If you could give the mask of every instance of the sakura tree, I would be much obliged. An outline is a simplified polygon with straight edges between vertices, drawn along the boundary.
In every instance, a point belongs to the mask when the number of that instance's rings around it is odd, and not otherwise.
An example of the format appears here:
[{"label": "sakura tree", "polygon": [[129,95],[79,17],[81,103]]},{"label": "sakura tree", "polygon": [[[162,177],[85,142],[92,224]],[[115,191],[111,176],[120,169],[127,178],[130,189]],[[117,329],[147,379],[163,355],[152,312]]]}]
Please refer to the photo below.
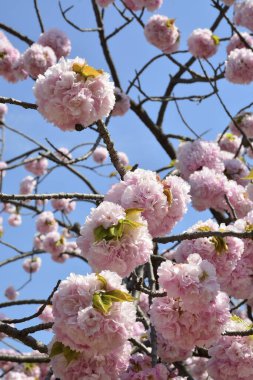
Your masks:
[{"label": "sakura tree", "polygon": [[[90,380],[151,380],[253,380],[253,168],[253,122],[251,85],[253,78],[253,0],[166,1],[160,0],[94,0],[72,1],[18,3],[12,0],[3,7],[0,22],[0,181],[1,283],[0,348],[1,378],[8,380]],[[19,16],[14,18],[12,5]]]}]

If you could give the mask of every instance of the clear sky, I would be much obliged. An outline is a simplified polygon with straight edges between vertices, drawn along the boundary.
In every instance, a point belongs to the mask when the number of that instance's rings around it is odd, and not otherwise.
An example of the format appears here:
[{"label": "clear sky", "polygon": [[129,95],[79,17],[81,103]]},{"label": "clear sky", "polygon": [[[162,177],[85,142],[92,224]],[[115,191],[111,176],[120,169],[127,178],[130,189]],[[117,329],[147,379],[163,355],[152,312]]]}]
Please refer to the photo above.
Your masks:
[{"label": "clear sky", "polygon": [[[141,168],[154,170],[169,164],[170,160],[160,147],[151,134],[131,111],[124,118],[118,117],[112,119],[109,128],[117,150],[126,152],[132,165],[138,163]],[[110,42],[111,52],[121,79],[123,89],[125,89],[137,71],[150,59],[161,52],[147,43],[143,34],[143,29],[134,21]],[[63,132],[45,122],[41,115],[34,111],[10,105],[6,120],[6,124],[31,136],[44,144],[47,137],[57,148],[63,146],[70,148],[80,143],[92,143],[96,137],[91,131],[75,132]],[[81,33],[74,29],[63,20],[56,0],[39,0],[39,5],[46,30],[53,27],[61,28],[69,36],[72,42],[71,58],[78,56],[86,59],[91,66],[108,70],[104,60],[96,33]],[[208,0],[164,0],[164,4],[158,13],[163,14],[176,19],[176,24],[181,31],[181,41],[180,50],[185,50],[187,37],[194,28],[210,27],[217,13]],[[219,131],[225,128],[229,120],[215,97],[213,97],[200,104],[184,102],[180,105],[187,122],[199,134],[208,131],[205,137],[209,140],[214,139]],[[88,268],[75,259],[69,260],[63,265],[52,262],[49,255],[44,255],[42,269],[33,276],[32,282],[25,287],[19,298],[46,298],[58,279],[63,279],[71,272],[87,274]],[[9,0],[8,2],[1,0],[0,21],[36,41],[40,33],[39,25],[35,15],[32,0]],[[167,85],[169,76],[177,70],[165,57],[152,65],[141,80],[143,88],[148,95],[155,96],[162,95]],[[81,181],[62,169],[57,169],[40,187],[39,192],[89,192]],[[220,92],[231,113],[235,114],[240,108],[252,100],[252,86],[234,86],[223,80],[219,84]],[[31,250],[34,230],[34,220],[28,215],[23,218],[23,225],[16,229],[9,227],[5,218],[4,222],[5,230],[3,240],[13,244],[24,250]],[[68,16],[74,22],[81,27],[95,27],[95,21],[89,0],[62,0],[63,8],[74,5]],[[1,277],[0,302],[4,302],[3,290],[11,284],[19,288],[27,279],[27,274],[23,271],[21,261],[0,269]],[[25,101],[35,102],[32,90],[33,81],[29,79],[16,85],[10,84],[0,78],[0,96],[11,97]],[[175,104],[170,104],[167,111],[164,126],[165,132],[192,136],[183,124],[175,109]],[[32,147],[28,142],[7,132],[5,149],[3,159],[6,160]],[[29,174],[23,168],[7,173],[3,188],[3,192],[18,193],[21,179]],[[210,92],[210,85],[181,85],[175,88],[175,95],[180,96],[202,94]],[[175,232],[181,232],[198,220],[208,218],[209,212],[200,214],[190,209],[185,219],[176,227]],[[93,182],[101,193],[105,192],[115,180],[94,175],[91,171],[79,168]],[[113,7],[109,7],[105,13],[105,25],[108,34],[122,23]],[[81,203],[70,219],[82,224],[88,212],[88,205]],[[27,315],[35,310],[36,306],[24,308],[1,309],[11,317]],[[218,54],[211,60],[215,64],[224,61],[226,43],[222,43]],[[22,52],[28,47],[25,43],[8,34],[12,44]],[[155,121],[159,104],[148,102],[145,107]],[[230,30],[223,22],[216,33],[222,37],[230,37]],[[14,254],[13,252],[0,245],[0,261]],[[175,56],[183,63],[190,57],[187,53]],[[136,100],[139,92],[134,90],[130,94]],[[147,11],[144,16],[145,21],[152,15]],[[197,62],[193,67],[199,72],[201,71]],[[45,333],[36,335],[44,340]],[[83,154],[86,150],[79,149],[78,154]],[[107,168],[105,173],[110,173],[113,169]],[[87,162],[92,167],[91,160]]]}]

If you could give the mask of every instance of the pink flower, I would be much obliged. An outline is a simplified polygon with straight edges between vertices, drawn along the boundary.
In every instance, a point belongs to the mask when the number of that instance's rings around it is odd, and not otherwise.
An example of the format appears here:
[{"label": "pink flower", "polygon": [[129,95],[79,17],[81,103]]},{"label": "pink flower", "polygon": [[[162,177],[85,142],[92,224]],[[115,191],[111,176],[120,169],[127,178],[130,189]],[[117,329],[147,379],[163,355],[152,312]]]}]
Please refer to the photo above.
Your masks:
[{"label": "pink flower", "polygon": [[20,292],[17,292],[13,286],[8,286],[10,287],[7,287],[4,294],[6,298],[7,298],[12,301],[13,301],[18,297],[19,293]]},{"label": "pink flower", "polygon": [[127,155],[125,154],[127,153],[122,152],[118,152],[118,156],[119,160],[123,166],[125,166],[129,165],[129,160]]},{"label": "pink flower", "polygon": [[54,356],[51,360],[52,367],[55,375],[62,380],[87,380],[91,379],[98,380],[119,380],[122,372],[126,370],[129,362],[131,350],[131,346],[128,342],[118,349],[106,355],[87,355],[87,352],[77,353],[77,358],[73,359],[69,364],[62,354]]},{"label": "pink flower", "polygon": [[155,15],[150,18],[145,26],[144,31],[145,36],[149,43],[155,46],[166,54],[170,54],[177,51],[179,43],[180,37],[180,33],[177,27],[175,26],[174,19],[169,19],[168,17],[160,15]]},{"label": "pink flower", "polygon": [[235,181],[240,185],[245,186],[249,183],[249,180],[242,179],[245,177],[249,175],[249,170],[247,166],[246,166],[244,162],[238,158],[234,158],[233,159],[234,155],[227,152],[228,158],[224,157],[225,171],[225,175],[229,178],[227,179],[231,179]]},{"label": "pink flower", "polygon": [[40,257],[36,256],[33,256],[35,257],[25,259],[23,262],[22,266],[24,270],[28,273],[33,273],[37,272],[40,268],[41,266],[41,262],[42,262]]},{"label": "pink flower", "polygon": [[206,372],[206,367],[208,360],[207,358],[197,357],[192,356],[187,359],[185,363],[186,363],[186,366],[187,370],[192,376],[195,380],[208,380],[206,379],[212,380],[208,375],[207,370]]},{"label": "pink flower", "polygon": [[6,167],[8,166],[4,161],[0,161],[0,170],[1,168],[0,175],[0,179],[4,177],[6,173],[6,171],[2,169],[8,168]]},{"label": "pink flower", "polygon": [[219,292],[215,300],[211,302],[203,309],[198,312],[194,310],[184,310],[184,303],[179,299],[176,300],[168,297],[158,297],[154,299],[150,310],[151,322],[155,327],[158,334],[162,334],[164,338],[172,342],[177,347],[185,349],[193,349],[195,345],[202,347],[209,347],[217,341],[224,330],[229,317],[229,299],[225,293]]},{"label": "pink flower", "polygon": [[227,59],[225,66],[225,77],[229,82],[237,84],[250,84],[253,80],[253,53],[250,49],[244,48],[236,49],[232,50]]},{"label": "pink flower", "polygon": [[[240,148],[242,142],[242,138],[240,137],[238,137],[238,131],[239,133],[238,129],[236,134],[229,133],[225,133],[220,140],[220,135],[218,135],[217,140],[219,147],[220,145],[221,150],[227,151],[235,154],[236,153],[237,153],[239,148]],[[243,151],[243,147],[241,147],[240,152],[241,154]]]},{"label": "pink flower", "polygon": [[66,163],[72,159],[72,156],[68,149],[65,147],[60,147],[60,149],[59,147],[55,153],[54,151],[54,155],[61,161]]},{"label": "pink flower", "polygon": [[[44,309],[43,312],[37,317],[40,319],[45,323],[54,322],[54,318],[52,310],[52,306],[51,305],[47,305]],[[39,311],[39,308],[38,309]]]},{"label": "pink flower", "polygon": [[216,276],[216,271],[214,266],[206,260],[202,260],[199,254],[195,253],[188,256],[186,264],[174,264],[169,260],[161,264],[158,269],[159,283],[165,290],[168,297],[179,298],[182,300],[184,310],[199,312],[207,306],[207,304],[214,300],[220,289]]},{"label": "pink flower", "polygon": [[25,160],[25,164],[24,166],[26,170],[27,170],[36,176],[40,176],[46,174],[47,172],[48,165],[48,161],[47,158],[43,157],[39,158],[33,159],[29,159]]},{"label": "pink flower", "polygon": [[[90,216],[86,220],[86,222],[81,229],[81,235],[77,240],[77,244],[81,250],[84,257],[88,260],[89,264],[96,272],[104,269],[108,269],[117,273],[123,277],[128,276],[136,267],[149,261],[153,248],[152,239],[147,228],[147,222],[139,215],[140,211],[129,213],[120,206],[111,202],[104,201],[96,209],[92,209]],[[116,236],[110,235],[106,236],[111,229],[115,229]],[[99,233],[103,234],[100,237]]]},{"label": "pink flower", "polygon": [[66,242],[63,236],[61,236],[58,232],[54,231],[53,231],[49,233],[48,233],[43,240],[43,249],[51,254],[51,258],[56,262],[61,263],[65,262],[69,255],[65,254],[61,254],[66,251]]},{"label": "pink flower", "polygon": [[50,67],[44,74],[39,76],[34,87],[34,93],[37,100],[38,108],[39,112],[50,122],[64,131],[84,128],[109,115],[115,103],[114,88],[114,83],[109,81],[109,74],[100,70],[96,70],[89,66],[85,61],[78,58],[71,60],[66,60],[62,57],[57,64]]},{"label": "pink flower", "polygon": [[101,7],[106,7],[114,2],[114,0],[96,0],[96,3]]},{"label": "pink flower", "polygon": [[46,234],[50,232],[56,231],[58,227],[58,223],[56,221],[52,212],[48,211],[43,211],[38,217],[36,221],[36,230],[42,234]]},{"label": "pink flower", "polygon": [[222,1],[225,5],[229,6],[234,4],[235,0],[222,0]]},{"label": "pink flower", "polygon": [[16,49],[13,46],[4,34],[0,31],[0,75],[4,77],[9,82],[15,83],[19,80],[26,79],[27,75],[23,67],[21,60],[20,52]]},{"label": "pink flower", "polygon": [[67,214],[75,210],[76,204],[76,202],[70,199],[52,199],[51,202],[52,207],[56,210],[62,211],[63,212]]},{"label": "pink flower", "polygon": [[208,374],[215,379],[226,380],[251,380],[253,377],[253,369],[252,365],[253,359],[253,345],[251,337],[229,336],[223,336],[209,351],[210,358],[207,364],[207,368]]},{"label": "pink flower", "polygon": [[[137,353],[131,356],[130,363],[129,367],[126,373],[121,376],[121,380],[142,380],[149,379],[164,380],[171,379],[171,373],[169,369],[163,364],[159,363],[152,367],[151,360],[149,356]],[[182,378],[176,377],[175,380],[183,380]],[[173,378],[174,380],[174,375]]]},{"label": "pink flower", "polygon": [[21,225],[22,223],[22,219],[21,215],[16,213],[11,213],[8,219],[8,221],[9,225],[13,227],[17,227]]},{"label": "pink flower", "polygon": [[250,200],[243,186],[239,185],[234,181],[228,180],[224,174],[218,173],[214,170],[204,167],[203,169],[192,174],[189,179],[189,183],[191,187],[192,204],[198,211],[202,211],[208,208],[212,208],[218,211],[224,212],[225,211],[231,214],[231,210],[225,199],[225,194],[235,211],[238,217],[243,217],[250,211],[253,206],[253,204]]},{"label": "pink flower", "polygon": [[148,11],[154,11],[161,7],[162,3],[163,5],[163,0],[124,0],[125,5],[130,9],[134,11],[140,10],[145,7],[146,7]]},{"label": "pink flower", "polygon": [[102,164],[107,158],[108,156],[108,152],[106,148],[102,147],[97,147],[94,151],[92,155],[93,159],[96,163]]},{"label": "pink flower", "polygon": [[0,126],[2,121],[3,123],[5,115],[7,113],[8,109],[7,105],[2,103],[0,103]]},{"label": "pink flower", "polygon": [[180,220],[187,209],[187,205],[190,201],[189,192],[189,186],[180,178],[173,176],[169,176],[163,181],[159,180],[156,173],[142,169],[138,169],[133,172],[129,172],[124,176],[124,180],[117,184],[113,185],[111,189],[105,197],[105,199],[119,204],[124,208],[140,208],[144,209],[142,213],[143,217],[147,220],[149,229],[152,236],[161,236],[170,231],[179,220]]},{"label": "pink flower", "polygon": [[243,26],[253,31],[253,1],[251,0],[245,0],[236,3],[234,9],[234,22],[238,25]]},{"label": "pink flower", "polygon": [[32,194],[34,190],[36,185],[36,181],[34,177],[30,176],[27,176],[21,181],[20,186],[20,194],[26,195],[31,194]]},{"label": "pink flower", "polygon": [[[113,302],[107,313],[98,311],[93,302],[94,298],[94,294],[100,294],[117,289],[126,293],[126,288],[121,283],[121,279],[117,274],[107,271],[102,271],[99,276],[93,273],[86,276],[71,274],[66,280],[62,281],[57,291],[53,297],[53,313],[55,320],[53,328],[56,335],[56,340],[61,342],[76,351],[83,351],[88,354],[99,354],[106,355],[123,346],[131,336],[136,316],[136,312],[135,307],[132,302]],[[101,275],[104,281],[98,280]]]},{"label": "pink flower", "polygon": [[204,167],[211,169],[215,169],[216,173],[220,173],[224,171],[224,165],[222,161],[221,152],[219,147],[217,143],[199,140],[192,142],[187,142],[181,143],[178,149],[177,156],[177,163],[176,165],[179,170],[181,175],[184,179],[188,179],[191,174],[202,169]]},{"label": "pink flower", "polygon": [[209,58],[214,55],[217,51],[219,44],[219,38],[215,35],[213,34],[211,30],[207,29],[195,29],[189,37],[188,40],[188,47],[189,51],[194,57],[199,58]]},{"label": "pink flower", "polygon": [[[230,52],[236,49],[246,48],[249,47],[245,44],[244,39],[248,45],[252,47],[253,47],[253,37],[249,34],[245,32],[244,33],[240,33],[240,36],[236,33],[232,36],[226,49],[229,56]],[[241,36],[242,38],[239,37]]]},{"label": "pink flower", "polygon": [[43,46],[38,44],[34,44],[28,48],[24,53],[22,58],[23,60],[24,68],[32,78],[37,78],[39,74],[44,74],[45,71],[51,66],[55,64],[57,60],[54,51],[48,46]]},{"label": "pink flower", "polygon": [[65,57],[70,54],[71,50],[71,43],[69,39],[64,32],[58,29],[54,28],[51,29],[41,34],[38,41],[38,44],[52,48],[57,58],[58,59],[62,57]]},{"label": "pink flower", "polygon": [[191,349],[186,349],[179,347],[172,342],[165,339],[162,334],[157,334],[157,347],[158,355],[161,359],[161,360],[165,362],[170,363],[177,361],[182,361],[186,359],[187,357],[191,356]]},{"label": "pink flower", "polygon": [[235,123],[231,121],[229,125],[229,127],[232,133],[238,136],[241,136],[241,132],[239,130],[236,126],[237,124],[241,130],[245,133],[248,138],[253,138],[253,113],[247,112],[243,112],[238,114],[232,119],[234,119],[236,124],[233,124]]},{"label": "pink flower", "polygon": [[118,88],[116,87],[114,90],[114,92],[116,100],[114,107],[111,114],[113,115],[111,116],[122,116],[129,110],[130,106],[130,99],[128,95],[127,95],[122,91]]},{"label": "pink flower", "polygon": [[[213,237],[207,237],[191,240],[186,240],[180,243],[176,250],[174,257],[176,261],[182,263],[186,261],[190,254],[198,253],[204,261],[205,259],[214,266],[216,270],[218,280],[222,290],[227,291],[232,271],[235,269],[244,251],[244,245],[241,239],[233,237],[227,237],[223,239],[216,239]],[[190,233],[198,231],[218,231],[219,227],[217,223],[210,220],[205,221],[207,222],[199,222],[195,225],[186,231]],[[221,228],[226,230],[231,230],[230,226],[226,227],[222,225]]]}]

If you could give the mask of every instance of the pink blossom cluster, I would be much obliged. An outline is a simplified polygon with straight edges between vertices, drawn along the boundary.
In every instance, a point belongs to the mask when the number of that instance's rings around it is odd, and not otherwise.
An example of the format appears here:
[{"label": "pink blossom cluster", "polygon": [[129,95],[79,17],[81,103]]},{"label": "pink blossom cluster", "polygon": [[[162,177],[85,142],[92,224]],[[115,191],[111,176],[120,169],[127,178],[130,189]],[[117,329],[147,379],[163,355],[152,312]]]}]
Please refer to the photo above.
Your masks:
[{"label": "pink blossom cluster", "polygon": [[128,95],[127,95],[120,89],[116,87],[115,87],[114,91],[115,97],[115,103],[114,107],[112,111],[112,116],[123,116],[129,110],[130,106],[130,99]]},{"label": "pink blossom cluster", "polygon": [[50,47],[54,52],[58,60],[62,57],[65,57],[69,55],[71,51],[71,43],[69,39],[64,32],[56,28],[53,28],[41,34],[38,40],[38,44],[39,44],[45,47]]},{"label": "pink blossom cluster", "polygon": [[241,136],[241,130],[243,131],[245,135],[249,138],[253,138],[253,114],[249,112],[243,112],[238,114],[233,118],[235,120],[230,122],[229,127],[232,133],[237,136]]},{"label": "pink blossom cluster", "polygon": [[44,74],[44,73],[48,68],[56,63],[57,59],[55,54],[53,50],[48,46],[44,46],[35,43],[27,49],[24,53],[22,57],[24,68],[31,77],[35,79],[37,78],[39,74]]},{"label": "pink blossom cluster", "polygon": [[0,103],[0,126],[2,121],[3,123],[4,119],[4,118],[8,110],[8,108],[6,104]]},{"label": "pink blossom cluster", "polygon": [[25,164],[24,166],[26,170],[30,172],[36,176],[41,176],[47,174],[48,162],[47,158],[43,157],[39,157],[35,159],[34,158],[25,160]]},{"label": "pink blossom cluster", "polygon": [[96,3],[101,7],[106,7],[114,2],[114,0],[96,0]]},{"label": "pink blossom cluster", "polygon": [[135,354],[131,356],[128,371],[122,375],[120,379],[123,380],[143,380],[148,379],[165,380],[169,380],[173,378],[175,380],[186,380],[186,378],[184,377],[174,375],[163,363],[159,363],[152,367],[151,363],[151,359],[149,356],[141,354]]},{"label": "pink blossom cluster", "polygon": [[93,299],[93,295],[116,289],[126,292],[125,288],[121,283],[121,278],[115,273],[108,271],[104,271],[99,274],[105,278],[106,286],[95,273],[85,276],[71,274],[66,280],[62,281],[59,288],[53,298],[53,313],[55,320],[53,328],[56,340],[61,342],[76,351],[88,351],[92,353],[105,354],[109,353],[125,344],[131,334],[135,320],[135,308],[132,302],[115,302],[107,313],[102,313],[94,307]]},{"label": "pink blossom cluster", "polygon": [[253,1],[251,0],[244,0],[236,3],[234,9],[234,22],[238,25],[243,26],[253,31]]},{"label": "pink blossom cluster", "polygon": [[180,144],[177,153],[177,160],[176,167],[179,169],[181,177],[187,180],[193,172],[200,171],[204,167],[211,169],[213,169],[218,173],[222,173],[224,170],[224,166],[221,155],[221,151],[217,143],[200,140],[197,140],[193,142],[184,142]]},{"label": "pink blossom cluster", "polygon": [[5,297],[9,299],[11,301],[13,301],[18,297],[19,293],[13,286],[8,286],[10,287],[7,287],[4,293]]},{"label": "pink blossom cluster", "polygon": [[167,296],[163,297],[158,297],[153,300],[150,311],[151,322],[155,326],[157,333],[163,335],[164,339],[165,339],[182,349],[193,349],[196,345],[200,347],[209,347],[215,343],[219,338],[221,333],[225,330],[225,324],[227,323],[229,316],[229,299],[225,293],[219,292],[218,295],[203,308],[199,311],[195,311],[194,308],[190,310],[184,308],[184,302],[179,298],[175,299]]},{"label": "pink blossom cluster", "polygon": [[[244,253],[244,245],[242,240],[235,237],[229,236],[224,238],[206,237],[190,240],[186,240],[181,242],[176,249],[174,257],[178,263],[185,263],[190,254],[198,253],[203,260],[207,260],[209,262],[215,267],[219,284],[220,284],[221,290],[226,291],[228,290],[228,285],[230,282],[231,274]],[[219,231],[219,225],[215,222],[211,220],[208,220],[204,222],[199,222],[195,225],[186,231],[190,233],[200,231]],[[221,230],[231,230],[230,228],[222,225]]]},{"label": "pink blossom cluster", "polygon": [[244,32],[239,35],[236,32],[230,39],[226,49],[227,51],[228,56],[233,50],[238,49],[244,48],[253,47],[253,37],[248,33]]},{"label": "pink blossom cluster", "polygon": [[101,164],[106,160],[109,154],[107,149],[104,147],[100,147],[100,146],[96,148],[93,153],[92,156],[93,159],[96,163]]},{"label": "pink blossom cluster", "polygon": [[145,36],[149,43],[161,50],[166,54],[170,54],[177,51],[180,40],[180,33],[178,29],[175,25],[175,20],[162,15],[155,15],[150,18],[145,26],[144,31]]},{"label": "pink blossom cluster", "polygon": [[27,195],[33,193],[34,190],[36,185],[36,181],[34,177],[30,176],[27,176],[21,181],[20,186],[20,194],[25,195]]},{"label": "pink blossom cluster", "polygon": [[[87,218],[85,223],[81,229],[81,236],[77,239],[77,243],[82,252],[82,254],[88,261],[94,271],[100,271],[103,269],[108,269],[117,273],[123,277],[128,276],[136,267],[149,261],[150,256],[153,248],[152,239],[148,231],[147,224],[144,218],[140,216],[140,210],[129,209],[129,212],[119,205],[111,202],[105,201],[96,208],[91,210],[91,214]],[[101,230],[101,238],[99,234]],[[112,230],[112,235],[109,234]]]},{"label": "pink blossom cluster", "polygon": [[64,131],[70,131],[76,128],[84,128],[109,115],[115,103],[114,88],[114,83],[109,81],[109,74],[100,70],[96,70],[90,66],[83,60],[77,58],[73,60],[66,60],[62,57],[57,64],[52,66],[46,71],[44,75],[39,75],[34,87],[34,92],[37,102],[39,112],[50,122]]},{"label": "pink blossom cluster", "polygon": [[67,214],[75,210],[76,204],[76,202],[70,199],[66,199],[62,198],[64,199],[52,199],[51,202],[52,207],[56,210],[64,212],[66,214]]},{"label": "pink blossom cluster", "polygon": [[0,76],[3,76],[8,82],[16,83],[17,81],[26,79],[27,75],[26,71],[24,69],[23,64],[20,53],[11,43],[4,34],[0,30]]},{"label": "pink blossom cluster", "polygon": [[238,217],[241,218],[245,216],[252,209],[253,205],[252,201],[250,200],[244,187],[237,184],[234,180],[229,180],[224,174],[205,167],[202,170],[194,172],[189,179],[189,183],[191,187],[192,204],[194,208],[200,211],[210,208],[223,212],[225,211],[231,215],[232,211],[229,205],[225,199],[226,194],[228,201],[235,210]]},{"label": "pink blossom cluster", "polygon": [[119,183],[112,186],[105,198],[105,200],[117,203],[126,209],[137,207],[143,209],[142,216],[147,220],[149,230],[152,236],[161,236],[171,231],[177,222],[180,221],[187,210],[187,206],[190,200],[189,193],[189,185],[182,179],[175,176],[167,176],[163,182],[158,178],[155,172],[141,169],[138,169],[133,172],[129,172],[124,176],[124,180]]},{"label": "pink blossom cluster", "polygon": [[129,159],[126,153],[124,152],[117,152],[118,154],[118,158],[120,162],[123,166],[127,166],[129,163]]},{"label": "pink blossom cluster", "polygon": [[146,8],[147,10],[152,12],[158,9],[162,6],[163,2],[163,0],[124,0],[124,4],[130,9],[133,11],[141,10],[142,8]]},{"label": "pink blossom cluster", "polygon": [[206,260],[203,260],[199,254],[195,253],[196,254],[190,254],[187,259],[187,263],[175,264],[172,261],[168,260],[161,264],[158,269],[159,283],[166,292],[168,297],[182,300],[183,308],[189,311],[193,310],[199,312],[207,306],[217,295],[220,287],[217,281],[215,266]]},{"label": "pink blossom cluster", "polygon": [[41,258],[38,256],[33,256],[32,258],[28,258],[24,260],[22,266],[24,270],[28,273],[34,273],[38,271],[40,269],[42,262]]},{"label": "pink blossom cluster", "polygon": [[[228,292],[232,295],[237,298],[248,298],[248,299],[252,298],[253,284],[252,274],[253,268],[252,250],[253,248],[252,239],[242,239],[244,246],[244,250],[242,255],[236,266],[232,272],[229,279],[228,286]],[[253,213],[252,211],[243,219],[238,219],[234,224],[229,226],[229,229],[239,232],[251,231],[253,223]]]},{"label": "pink blossom cluster", "polygon": [[253,80],[253,53],[251,49],[246,48],[237,48],[231,51],[229,55],[225,64],[225,78],[230,82],[236,84],[250,84]]},{"label": "pink blossom cluster", "polygon": [[127,342],[121,347],[105,355],[89,355],[85,352],[78,353],[77,358],[69,363],[62,354],[56,356],[52,358],[51,363],[55,375],[62,380],[68,380],[91,379],[93,378],[97,380],[119,380],[120,376],[127,368],[129,361],[131,349],[131,345]]},{"label": "pink blossom cluster", "polygon": [[213,379],[226,380],[248,380],[252,379],[253,375],[253,369],[252,365],[253,357],[253,344],[252,337],[228,336],[224,336],[209,350],[209,354],[211,357],[207,364],[207,369],[208,373]]},{"label": "pink blossom cluster", "polygon": [[[219,135],[218,136],[217,141],[219,146],[222,151],[226,151],[232,153],[237,153],[241,145],[242,141],[241,137],[237,137],[239,136],[237,134],[229,133],[225,133],[223,136]],[[243,148],[241,148],[240,151],[241,154],[243,152]]]},{"label": "pink blossom cluster", "polygon": [[224,152],[222,155],[225,168],[224,174],[226,175],[228,179],[233,180],[239,184],[239,185],[246,186],[249,182],[249,180],[245,179],[244,178],[249,175],[249,170],[246,164],[239,158],[233,158],[236,156],[233,154],[228,152]]},{"label": "pink blossom cluster", "polygon": [[208,360],[207,358],[196,357],[192,356],[193,357],[189,357],[185,362],[187,370],[192,376],[195,380],[215,380],[208,376],[208,374],[206,370],[206,367]]},{"label": "pink blossom cluster", "polygon": [[[136,315],[136,311],[131,298],[126,289],[121,283],[121,278],[115,273],[108,271],[104,271],[99,274],[90,274],[86,276],[71,274],[67,279],[62,281],[52,300],[54,321],[53,329],[55,336],[49,347],[52,359],[51,363],[55,374],[63,380],[86,378],[95,373],[97,379],[118,379],[119,374],[126,370],[130,356],[131,347],[127,340],[132,336]],[[122,297],[121,301],[111,301],[110,306],[106,309],[101,308],[101,304],[105,305],[102,297],[110,297],[111,293]],[[66,350],[53,352],[55,345]],[[96,301],[100,297],[100,302]]]},{"label": "pink blossom cluster", "polygon": [[218,36],[214,35],[211,30],[207,29],[195,29],[191,34],[188,39],[188,47],[189,51],[194,57],[199,58],[209,58],[215,54],[217,52],[219,44],[219,40]]}]

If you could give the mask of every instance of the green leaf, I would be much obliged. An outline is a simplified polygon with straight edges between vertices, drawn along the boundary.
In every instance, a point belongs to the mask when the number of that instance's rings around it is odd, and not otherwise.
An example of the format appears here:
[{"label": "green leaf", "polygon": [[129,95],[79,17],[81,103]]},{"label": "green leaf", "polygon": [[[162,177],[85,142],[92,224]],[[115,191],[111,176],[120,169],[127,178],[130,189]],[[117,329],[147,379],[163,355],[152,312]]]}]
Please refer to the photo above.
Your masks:
[{"label": "green leaf", "polygon": [[133,302],[135,299],[132,295],[126,292],[121,291],[121,290],[116,289],[114,290],[108,291],[106,292],[106,296],[109,296],[113,302]]},{"label": "green leaf", "polygon": [[103,276],[98,273],[96,273],[96,276],[99,281],[102,282],[103,288],[106,289],[107,285],[107,281],[106,280]]},{"label": "green leaf", "polygon": [[208,226],[201,226],[197,228],[197,231],[202,232],[207,232],[211,231],[211,228]]},{"label": "green leaf", "polygon": [[231,133],[226,133],[225,136],[229,141],[234,141],[235,139],[235,135]]},{"label": "green leaf", "polygon": [[245,177],[241,178],[242,179],[249,180],[253,180],[253,169],[252,169],[249,174]]},{"label": "green leaf", "polygon": [[211,242],[214,244],[216,252],[219,254],[221,254],[225,251],[228,251],[228,247],[224,238],[223,237],[219,237],[215,236],[211,238]]},{"label": "green leaf", "polygon": [[125,210],[127,220],[128,219],[132,219],[132,218],[140,215],[144,210],[144,208],[130,208]]},{"label": "green leaf", "polygon": [[106,291],[99,291],[95,292],[92,299],[93,307],[97,310],[103,314],[107,314],[110,310],[113,305],[114,302],[132,302],[136,299],[129,294],[129,293],[119,290],[115,289],[116,290]]},{"label": "green leaf", "polygon": [[164,195],[166,196],[168,205],[171,206],[171,205],[173,201],[173,197],[171,189],[167,188],[167,189],[165,188],[163,192]]},{"label": "green leaf", "polygon": [[63,351],[64,345],[60,342],[55,342],[52,347],[51,350],[50,354],[49,355],[50,358],[54,358],[53,357],[63,353]]},{"label": "green leaf", "polygon": [[70,347],[66,346],[64,346],[63,350],[63,354],[67,362],[68,365],[71,361],[78,359],[78,358],[80,354],[80,353],[70,349]]},{"label": "green leaf", "polygon": [[112,302],[110,298],[106,298],[104,295],[106,294],[101,292],[96,292],[93,296],[92,301],[93,307],[97,310],[103,314],[107,314],[112,306]]},{"label": "green leaf", "polygon": [[167,28],[170,28],[168,29],[172,28],[175,22],[175,19],[171,19],[169,17],[166,23]]},{"label": "green leaf", "polygon": [[220,40],[218,36],[213,34],[212,36],[213,42],[214,40],[215,45],[219,45],[220,44]]}]

